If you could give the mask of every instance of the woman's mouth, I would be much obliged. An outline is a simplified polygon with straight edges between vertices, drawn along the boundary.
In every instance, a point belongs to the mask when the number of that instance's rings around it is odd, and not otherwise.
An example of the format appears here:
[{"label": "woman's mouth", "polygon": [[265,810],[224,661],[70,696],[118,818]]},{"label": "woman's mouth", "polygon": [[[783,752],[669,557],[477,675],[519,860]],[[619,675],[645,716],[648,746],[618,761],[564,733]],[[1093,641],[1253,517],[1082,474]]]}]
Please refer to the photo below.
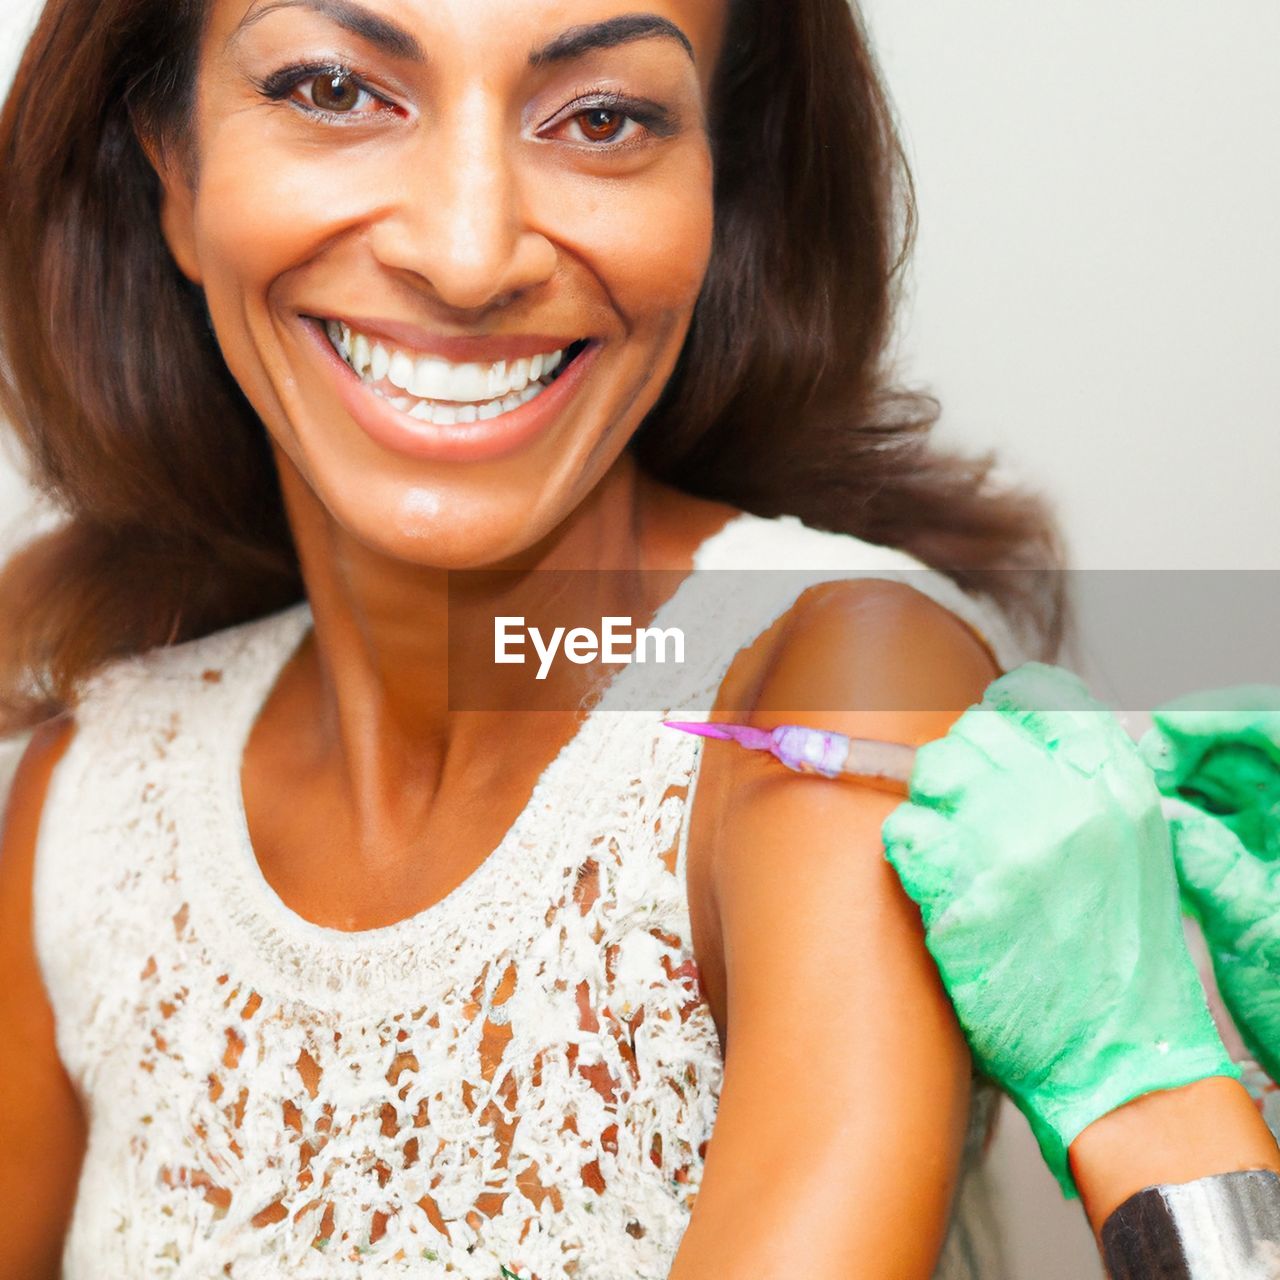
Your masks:
[{"label": "woman's mouth", "polygon": [[401,412],[421,422],[450,426],[492,420],[514,411],[536,399],[562,375],[569,364],[588,345],[586,340],[526,358],[490,363],[454,363],[437,356],[426,356],[397,348],[377,337],[363,334],[342,321],[330,320],[324,326],[333,348],[367,388]]},{"label": "woman's mouth", "polygon": [[[592,338],[568,341],[530,335],[489,340],[446,338],[435,352],[403,346],[408,334],[362,332],[351,319],[304,317],[303,330],[334,377],[333,388],[346,411],[364,433],[382,447],[416,459],[458,463],[490,461],[517,453],[545,438],[570,414],[605,344]],[[475,357],[504,353],[506,359],[489,362]],[[445,359],[440,349],[471,360]]]}]

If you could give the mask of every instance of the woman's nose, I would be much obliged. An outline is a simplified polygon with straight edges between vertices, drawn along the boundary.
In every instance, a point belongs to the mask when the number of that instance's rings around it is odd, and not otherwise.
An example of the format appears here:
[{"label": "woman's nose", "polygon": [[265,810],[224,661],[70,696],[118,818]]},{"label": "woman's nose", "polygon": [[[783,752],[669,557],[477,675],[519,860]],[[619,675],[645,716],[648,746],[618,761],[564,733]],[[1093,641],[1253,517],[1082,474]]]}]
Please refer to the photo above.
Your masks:
[{"label": "woman's nose", "polygon": [[495,111],[463,104],[457,114],[421,124],[412,145],[398,154],[402,167],[393,179],[397,196],[373,230],[373,252],[386,267],[415,276],[415,286],[427,285],[439,302],[453,310],[477,311],[498,304],[550,279],[556,264],[556,250],[548,236],[528,223],[518,152],[523,143],[508,132]]}]

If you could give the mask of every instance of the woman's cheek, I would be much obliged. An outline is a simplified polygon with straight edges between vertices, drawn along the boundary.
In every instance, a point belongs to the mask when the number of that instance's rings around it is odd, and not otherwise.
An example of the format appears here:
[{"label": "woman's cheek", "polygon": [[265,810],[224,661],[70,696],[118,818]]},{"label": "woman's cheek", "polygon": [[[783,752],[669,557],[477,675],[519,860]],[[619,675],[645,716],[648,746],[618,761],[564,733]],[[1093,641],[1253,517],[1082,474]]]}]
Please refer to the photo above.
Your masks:
[{"label": "woman's cheek", "polygon": [[237,141],[233,134],[205,150],[197,208],[199,240],[207,256],[206,271],[239,283],[245,292],[264,293],[280,275],[317,257],[334,237],[368,218],[372,198],[379,188],[366,164],[332,150],[282,154],[269,146]]},{"label": "woman's cheek", "polygon": [[289,296],[277,315],[273,313],[283,291],[306,276],[291,276],[322,256],[344,232],[364,224],[371,215],[373,195],[386,188],[387,177],[364,160],[342,162],[333,149],[300,156],[263,145],[260,136],[251,141],[230,132],[211,141],[204,151],[196,207],[196,235],[206,299],[226,364],[260,415],[269,423],[287,419],[276,399],[280,377],[288,377],[285,367],[272,371],[265,363],[277,349],[277,322],[301,303],[317,304],[321,298]]},{"label": "woman's cheek", "polygon": [[541,230],[556,241],[561,251],[581,260],[606,290],[613,305],[633,327],[642,325],[646,316],[669,318],[673,312],[691,310],[700,292],[712,251],[714,224],[710,159],[695,152],[678,164],[659,164],[636,177],[603,178],[577,174],[543,175],[535,217]]}]

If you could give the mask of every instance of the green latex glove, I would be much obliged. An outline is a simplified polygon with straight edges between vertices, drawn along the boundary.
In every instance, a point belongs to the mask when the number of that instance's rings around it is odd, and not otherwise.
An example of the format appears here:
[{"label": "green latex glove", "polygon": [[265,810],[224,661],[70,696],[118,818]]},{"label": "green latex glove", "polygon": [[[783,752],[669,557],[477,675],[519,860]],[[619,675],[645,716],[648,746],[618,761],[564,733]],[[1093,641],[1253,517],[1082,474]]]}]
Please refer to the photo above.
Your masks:
[{"label": "green latex glove", "polygon": [[1257,858],[1280,859],[1280,686],[1250,685],[1187,694],[1156,709],[1152,714],[1155,727],[1143,737],[1139,749],[1154,773],[1156,784],[1165,795],[1177,796],[1220,819]]},{"label": "green latex glove", "polygon": [[1183,936],[1168,825],[1149,770],[1114,715],[1071,672],[1032,661],[996,680],[943,737],[919,749],[907,800],[881,827],[887,855],[922,914],[929,946],[980,1069],[1001,1085],[1026,1116],[1065,1197],[1077,1195],[1068,1162],[1068,1145],[1094,1120],[1142,1094],[1214,1076],[1241,1077],[1219,1037]]},{"label": "green latex glove", "polygon": [[1185,904],[1200,922],[1221,995],[1249,1051],[1273,1081],[1280,1079],[1280,863],[1261,861],[1219,820],[1189,809],[1170,818],[1170,830]]},{"label": "green latex glove", "polygon": [[1280,1080],[1280,860],[1280,687],[1254,685],[1199,692],[1176,699],[1153,711],[1154,726],[1139,745],[1161,792],[1184,801],[1169,820],[1173,852],[1185,906],[1200,921],[1221,995],[1251,1053],[1273,1080]]}]

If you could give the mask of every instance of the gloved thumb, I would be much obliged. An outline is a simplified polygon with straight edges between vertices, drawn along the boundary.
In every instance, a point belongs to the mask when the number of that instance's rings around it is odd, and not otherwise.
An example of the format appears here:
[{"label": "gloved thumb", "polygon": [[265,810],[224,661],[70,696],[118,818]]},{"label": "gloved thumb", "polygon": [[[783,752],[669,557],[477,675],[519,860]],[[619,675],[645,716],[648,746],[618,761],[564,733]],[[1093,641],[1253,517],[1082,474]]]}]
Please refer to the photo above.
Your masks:
[{"label": "gloved thumb", "polygon": [[1138,753],[1151,772],[1158,789],[1166,796],[1176,796],[1186,765],[1186,761],[1180,761],[1178,748],[1161,726],[1157,724],[1146,732],[1137,743]]},{"label": "gloved thumb", "polygon": [[954,824],[941,814],[926,806],[912,801],[904,801],[882,822],[881,833],[886,857],[898,874],[906,893],[920,908],[926,928],[957,892],[958,861],[953,846],[955,838]]},{"label": "gloved thumb", "polygon": [[1184,806],[1169,821],[1172,852],[1183,897],[1201,922],[1207,939],[1216,945],[1228,947],[1272,912],[1272,869],[1252,855],[1234,833],[1219,820]]}]

